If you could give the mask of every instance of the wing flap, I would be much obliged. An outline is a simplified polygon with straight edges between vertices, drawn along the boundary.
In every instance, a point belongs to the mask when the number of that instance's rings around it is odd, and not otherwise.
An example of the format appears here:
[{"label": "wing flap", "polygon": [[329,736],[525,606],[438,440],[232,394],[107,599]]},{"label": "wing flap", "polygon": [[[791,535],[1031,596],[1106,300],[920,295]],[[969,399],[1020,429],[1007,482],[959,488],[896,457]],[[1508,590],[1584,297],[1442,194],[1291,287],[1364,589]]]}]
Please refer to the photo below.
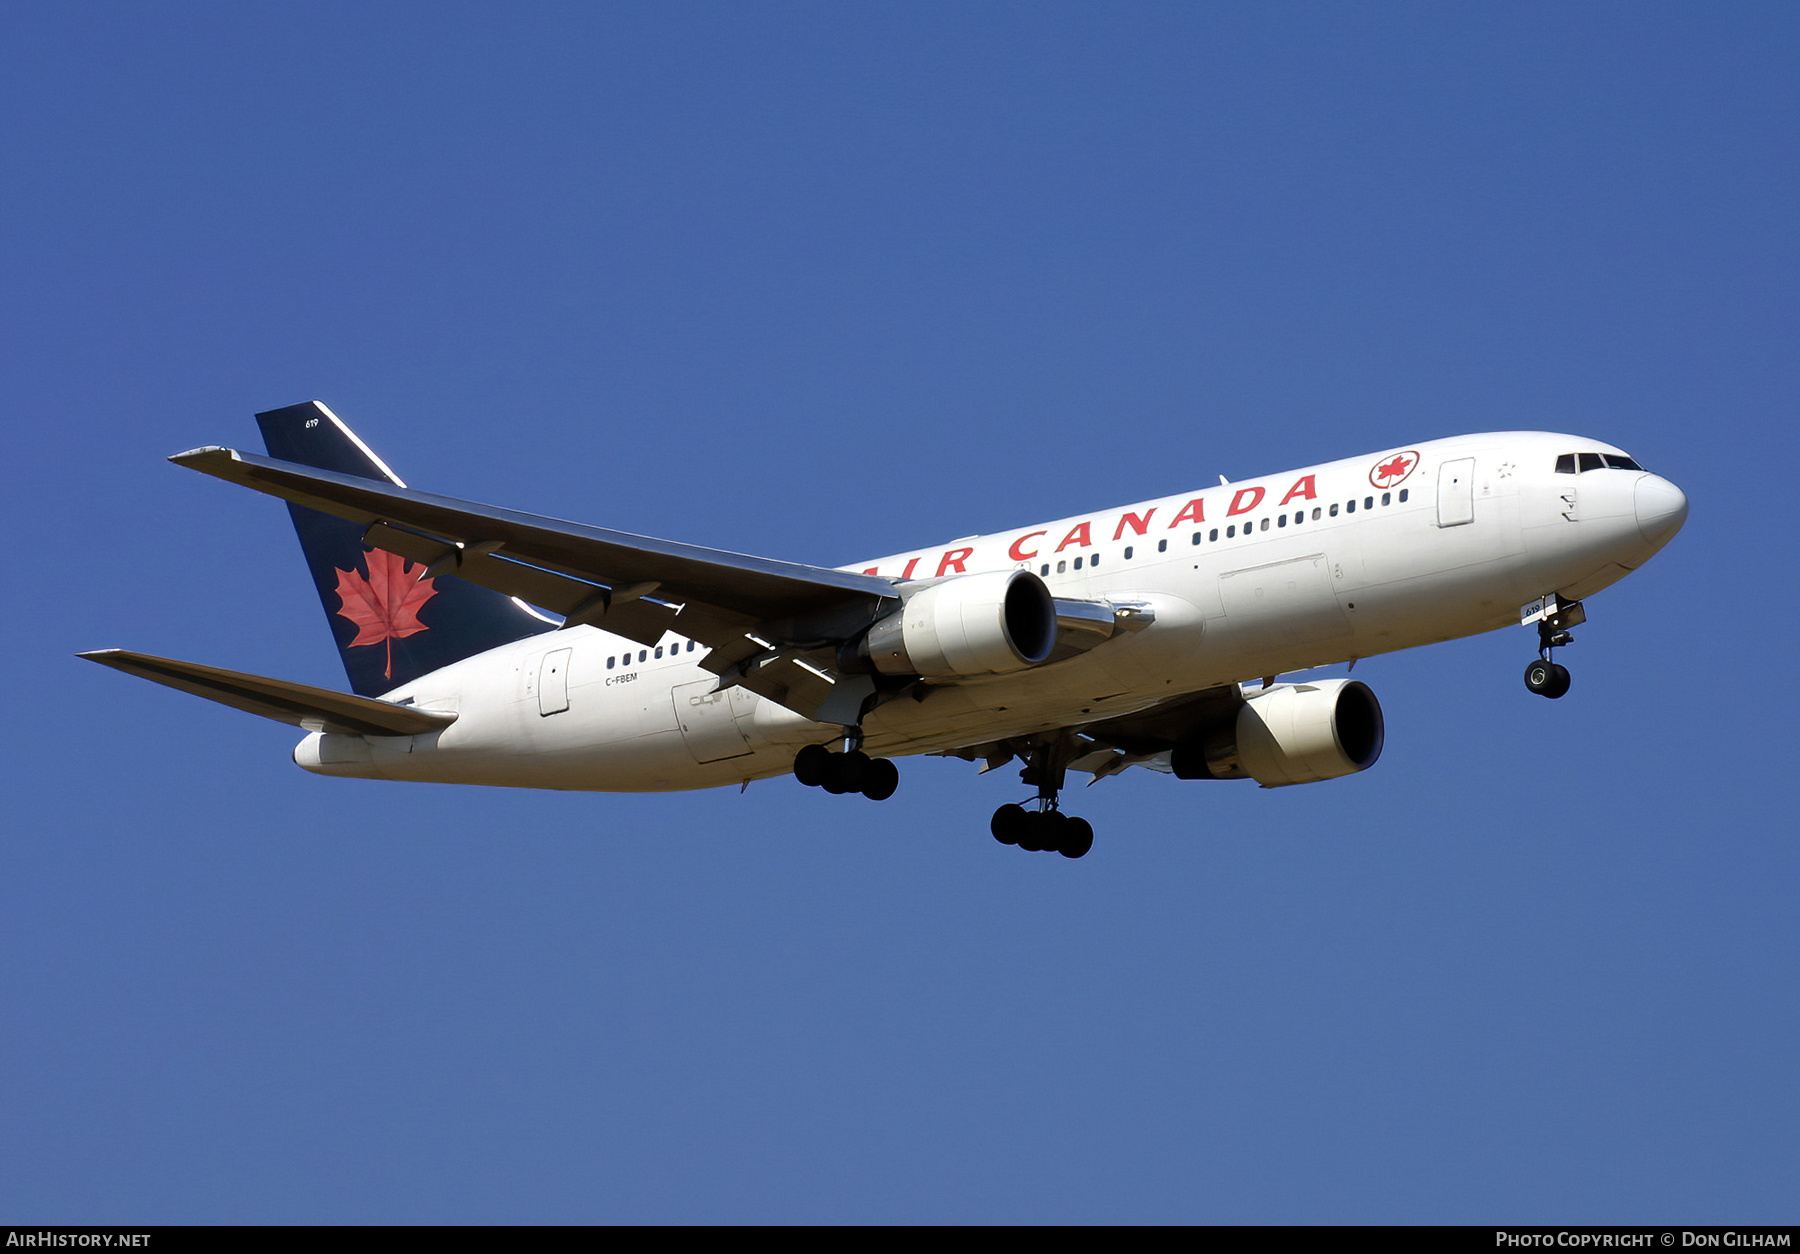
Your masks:
[{"label": "wing flap", "polygon": [[586,608],[601,608],[603,612],[581,614],[579,621],[594,624],[647,647],[657,644],[670,629],[679,613],[676,607],[639,598],[609,605],[602,605],[612,588],[506,558],[475,545],[461,545],[451,540],[383,522],[372,524],[363,537],[366,544],[427,565],[429,573],[451,573],[461,579],[563,614],[567,620]]},{"label": "wing flap", "polygon": [[249,713],[305,729],[364,735],[390,736],[424,734],[453,724],[457,714],[409,707],[292,682],[116,649],[78,653],[82,658]]}]

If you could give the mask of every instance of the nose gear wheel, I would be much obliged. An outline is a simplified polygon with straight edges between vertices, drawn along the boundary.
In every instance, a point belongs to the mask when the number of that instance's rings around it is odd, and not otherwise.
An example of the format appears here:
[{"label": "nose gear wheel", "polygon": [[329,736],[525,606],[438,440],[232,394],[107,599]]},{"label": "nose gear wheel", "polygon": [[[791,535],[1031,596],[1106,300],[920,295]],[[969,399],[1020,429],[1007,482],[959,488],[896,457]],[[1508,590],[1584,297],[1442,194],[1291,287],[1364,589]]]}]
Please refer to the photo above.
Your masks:
[{"label": "nose gear wheel", "polygon": [[1528,689],[1537,694],[1551,699],[1560,698],[1569,690],[1571,679],[1569,671],[1561,665],[1545,659],[1538,659],[1529,664],[1524,673],[1524,682]]}]

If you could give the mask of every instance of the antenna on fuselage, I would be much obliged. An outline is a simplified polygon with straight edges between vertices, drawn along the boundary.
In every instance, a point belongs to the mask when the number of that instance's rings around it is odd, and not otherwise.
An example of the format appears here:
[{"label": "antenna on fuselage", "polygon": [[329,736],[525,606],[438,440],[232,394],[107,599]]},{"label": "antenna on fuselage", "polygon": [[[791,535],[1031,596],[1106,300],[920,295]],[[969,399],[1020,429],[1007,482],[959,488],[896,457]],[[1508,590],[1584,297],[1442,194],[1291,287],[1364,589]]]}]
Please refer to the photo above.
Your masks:
[{"label": "antenna on fuselage", "polygon": [[1229,481],[1222,473],[1219,477],[1219,482],[1221,486],[1228,486]]}]

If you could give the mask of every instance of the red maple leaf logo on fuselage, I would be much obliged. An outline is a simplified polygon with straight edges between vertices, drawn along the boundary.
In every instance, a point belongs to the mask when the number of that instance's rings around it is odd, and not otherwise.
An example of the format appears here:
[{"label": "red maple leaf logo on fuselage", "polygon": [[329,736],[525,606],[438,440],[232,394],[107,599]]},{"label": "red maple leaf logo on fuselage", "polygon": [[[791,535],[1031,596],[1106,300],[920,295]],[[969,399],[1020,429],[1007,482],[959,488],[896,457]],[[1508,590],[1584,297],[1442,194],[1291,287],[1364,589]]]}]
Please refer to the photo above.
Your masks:
[{"label": "red maple leaf logo on fuselage", "polygon": [[336,570],[341,608],[337,612],[358,627],[358,635],[349,642],[351,648],[389,642],[384,677],[392,679],[392,641],[429,629],[418,617],[418,609],[435,594],[434,579],[424,578],[422,565],[414,575],[414,564],[384,550],[367,551],[364,558],[369,572],[366,578],[354,570]]},{"label": "red maple leaf logo on fuselage", "polygon": [[1394,455],[1391,460],[1377,464],[1371,471],[1369,477],[1371,483],[1378,488],[1389,488],[1405,480],[1416,465],[1418,454],[1410,450]]}]

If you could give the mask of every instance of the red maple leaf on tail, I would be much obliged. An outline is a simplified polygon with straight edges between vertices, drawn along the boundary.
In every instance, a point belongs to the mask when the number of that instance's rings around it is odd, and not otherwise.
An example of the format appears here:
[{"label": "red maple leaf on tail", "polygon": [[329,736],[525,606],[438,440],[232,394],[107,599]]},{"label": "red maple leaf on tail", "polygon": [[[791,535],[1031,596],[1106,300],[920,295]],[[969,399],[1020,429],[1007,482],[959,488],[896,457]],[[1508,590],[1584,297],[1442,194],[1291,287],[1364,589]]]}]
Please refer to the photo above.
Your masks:
[{"label": "red maple leaf on tail", "polygon": [[341,607],[338,613],[357,626],[359,634],[349,643],[353,647],[389,642],[384,677],[392,679],[392,640],[428,630],[417,616],[419,608],[435,594],[434,579],[422,578],[423,566],[414,574],[414,564],[385,550],[372,550],[364,554],[369,573],[367,579],[355,571],[336,570]]}]

